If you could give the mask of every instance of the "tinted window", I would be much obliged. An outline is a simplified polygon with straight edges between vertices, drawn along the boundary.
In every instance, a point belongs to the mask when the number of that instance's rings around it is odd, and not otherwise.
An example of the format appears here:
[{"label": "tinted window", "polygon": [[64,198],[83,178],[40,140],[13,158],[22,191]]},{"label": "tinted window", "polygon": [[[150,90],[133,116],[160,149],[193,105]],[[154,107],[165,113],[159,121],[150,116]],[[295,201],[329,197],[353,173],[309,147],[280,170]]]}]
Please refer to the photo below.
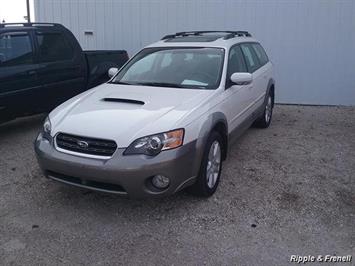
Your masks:
[{"label": "tinted window", "polygon": [[73,52],[72,48],[64,36],[60,33],[36,33],[37,40],[39,45],[39,62],[48,62],[65,60],[69,60],[73,58]]},{"label": "tinted window", "polygon": [[33,54],[31,42],[30,38],[28,34],[24,32],[20,33],[6,33],[0,35],[0,67],[9,66],[21,65],[26,64],[33,64]]},{"label": "tinted window", "polygon": [[246,67],[242,52],[239,46],[235,46],[233,47],[232,47],[229,54],[228,65],[228,70],[227,72],[228,80],[232,74],[238,72],[247,72],[247,67]]},{"label": "tinted window", "polygon": [[249,72],[252,73],[257,70],[260,66],[260,64],[256,55],[250,44],[241,44],[241,47]]},{"label": "tinted window", "polygon": [[261,45],[257,43],[253,43],[252,46],[254,50],[254,51],[258,58],[261,65],[265,65],[268,61],[268,58],[265,51]]}]

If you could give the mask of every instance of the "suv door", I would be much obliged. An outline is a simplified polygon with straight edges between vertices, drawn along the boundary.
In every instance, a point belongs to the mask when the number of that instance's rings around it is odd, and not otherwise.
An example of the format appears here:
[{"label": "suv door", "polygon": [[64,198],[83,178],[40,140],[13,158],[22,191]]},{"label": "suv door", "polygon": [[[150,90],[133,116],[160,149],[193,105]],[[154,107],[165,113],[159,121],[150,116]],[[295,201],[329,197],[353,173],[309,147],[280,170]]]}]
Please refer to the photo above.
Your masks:
[{"label": "suv door", "polygon": [[38,77],[43,86],[41,95],[41,99],[46,102],[46,107],[48,111],[70,98],[78,94],[84,90],[86,86],[86,78],[85,68],[82,64],[82,53],[75,53],[75,49],[67,39],[63,32],[52,30],[36,30],[35,35],[36,43],[38,47],[38,58],[39,66]]},{"label": "suv door", "polygon": [[0,122],[24,114],[36,112],[37,106],[36,92],[40,89],[40,84],[37,77],[38,66],[35,62],[34,57],[34,48],[30,31],[22,30],[20,31],[11,31],[0,33]]},{"label": "suv door", "polygon": [[241,43],[241,49],[243,53],[249,73],[251,73],[253,77],[253,85],[251,91],[251,101],[250,112],[254,112],[258,107],[260,107],[264,100],[264,96],[266,91],[266,87],[264,84],[264,73],[265,69],[263,69],[255,52],[252,47],[252,43]]},{"label": "suv door", "polygon": [[253,84],[241,85],[236,85],[231,82],[230,78],[233,73],[240,72],[248,72],[242,52],[239,45],[235,45],[230,49],[228,57],[228,61],[226,83],[225,98],[227,99],[225,104],[227,111],[230,132],[239,126],[245,119],[248,115],[248,106],[250,105],[251,99],[250,91]]},{"label": "suv door", "polygon": [[259,69],[261,77],[262,75],[262,80],[261,85],[258,92],[259,96],[264,95],[268,85],[270,77],[272,76],[272,71],[271,64],[265,51],[262,46],[258,43],[251,43],[251,46],[254,52],[257,57],[260,64],[260,68]]}]

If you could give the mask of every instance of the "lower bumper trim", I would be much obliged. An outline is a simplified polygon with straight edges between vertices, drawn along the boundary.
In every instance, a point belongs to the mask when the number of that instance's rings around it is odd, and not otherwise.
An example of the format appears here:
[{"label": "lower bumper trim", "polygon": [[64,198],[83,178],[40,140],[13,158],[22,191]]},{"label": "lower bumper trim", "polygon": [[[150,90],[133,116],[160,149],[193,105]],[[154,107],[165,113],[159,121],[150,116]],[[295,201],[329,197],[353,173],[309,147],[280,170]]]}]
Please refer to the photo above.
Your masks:
[{"label": "lower bumper trim", "polygon": [[47,171],[47,177],[55,181],[66,184],[71,185],[78,187],[97,191],[122,195],[127,195],[127,192],[120,186],[119,185],[100,182],[90,180],[86,180],[75,177],[68,176],[57,173],[51,171]]}]

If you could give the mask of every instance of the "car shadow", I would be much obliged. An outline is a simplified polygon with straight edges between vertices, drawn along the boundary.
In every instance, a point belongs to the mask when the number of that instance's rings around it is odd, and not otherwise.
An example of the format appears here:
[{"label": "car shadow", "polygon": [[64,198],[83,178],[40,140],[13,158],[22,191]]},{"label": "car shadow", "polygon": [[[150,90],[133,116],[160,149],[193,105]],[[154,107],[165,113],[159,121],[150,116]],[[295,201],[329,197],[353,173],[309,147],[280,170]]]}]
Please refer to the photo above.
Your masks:
[{"label": "car shadow", "polygon": [[205,205],[214,200],[214,196],[206,198],[195,197],[184,190],[167,197],[154,199],[149,198],[143,199],[133,199],[112,194],[98,192],[69,186],[48,180],[46,180],[50,192],[48,192],[49,201],[58,206],[46,206],[49,208],[61,208],[64,206],[70,212],[76,212],[78,209],[84,215],[91,216],[93,211],[93,210],[103,217],[107,217],[119,214],[122,219],[129,219],[132,215],[138,220],[144,220],[146,216],[159,219],[163,214],[168,216],[173,215],[179,216],[184,214],[186,210],[192,211],[202,205]]}]

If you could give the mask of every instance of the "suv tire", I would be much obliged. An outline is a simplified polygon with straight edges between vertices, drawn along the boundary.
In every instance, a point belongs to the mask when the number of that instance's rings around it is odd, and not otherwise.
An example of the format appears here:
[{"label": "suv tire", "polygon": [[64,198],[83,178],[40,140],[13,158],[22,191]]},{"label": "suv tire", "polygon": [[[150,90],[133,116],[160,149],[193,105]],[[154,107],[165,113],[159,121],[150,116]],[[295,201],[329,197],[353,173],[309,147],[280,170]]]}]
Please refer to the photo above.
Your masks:
[{"label": "suv tire", "polygon": [[254,125],[259,128],[268,128],[271,122],[272,118],[273,111],[274,101],[273,95],[269,93],[266,100],[266,104],[265,105],[263,114],[255,121]]},{"label": "suv tire", "polygon": [[191,194],[202,197],[209,197],[214,194],[218,186],[221,174],[223,157],[222,153],[224,148],[222,138],[220,134],[216,131],[212,131],[207,140],[198,176],[195,184],[188,188],[188,190]]}]

